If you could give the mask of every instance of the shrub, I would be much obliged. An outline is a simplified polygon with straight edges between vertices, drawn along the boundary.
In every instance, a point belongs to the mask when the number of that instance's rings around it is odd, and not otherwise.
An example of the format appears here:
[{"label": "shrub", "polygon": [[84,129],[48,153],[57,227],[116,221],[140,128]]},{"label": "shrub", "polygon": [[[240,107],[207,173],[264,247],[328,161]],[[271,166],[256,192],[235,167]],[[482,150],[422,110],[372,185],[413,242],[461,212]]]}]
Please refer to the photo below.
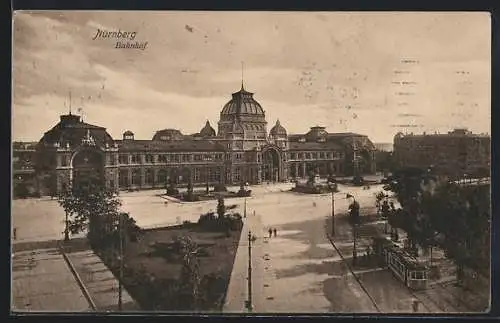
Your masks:
[{"label": "shrub", "polygon": [[355,185],[363,185],[364,181],[363,177],[358,175],[359,176],[354,176],[352,182]]},{"label": "shrub", "polygon": [[200,201],[200,199],[199,195],[196,195],[191,192],[187,192],[182,195],[182,199],[183,201],[192,202]]},{"label": "shrub", "polygon": [[240,197],[247,197],[251,196],[251,192],[253,191],[249,190],[243,190],[245,189],[241,190],[241,189],[237,192],[237,196]]},{"label": "shrub", "polygon": [[179,194],[179,190],[177,188],[173,187],[168,187],[166,191],[166,194],[170,196],[177,196]]},{"label": "shrub", "polygon": [[216,184],[214,187],[213,191],[216,192],[227,192],[227,187],[223,184]]}]

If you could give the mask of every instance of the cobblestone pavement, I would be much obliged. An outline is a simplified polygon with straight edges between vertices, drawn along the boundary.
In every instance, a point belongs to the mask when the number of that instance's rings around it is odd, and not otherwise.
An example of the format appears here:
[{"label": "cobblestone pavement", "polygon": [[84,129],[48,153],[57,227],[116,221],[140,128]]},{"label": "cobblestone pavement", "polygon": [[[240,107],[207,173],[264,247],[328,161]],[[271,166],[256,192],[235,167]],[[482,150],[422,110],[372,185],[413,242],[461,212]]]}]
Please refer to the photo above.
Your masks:
[{"label": "cobblestone pavement", "polygon": [[92,311],[91,307],[84,295],[71,271],[68,267],[62,255],[58,249],[41,249],[30,251],[24,251],[13,254],[12,261],[12,297],[11,310],[17,312],[38,312],[42,311],[69,312],[81,312]]}]

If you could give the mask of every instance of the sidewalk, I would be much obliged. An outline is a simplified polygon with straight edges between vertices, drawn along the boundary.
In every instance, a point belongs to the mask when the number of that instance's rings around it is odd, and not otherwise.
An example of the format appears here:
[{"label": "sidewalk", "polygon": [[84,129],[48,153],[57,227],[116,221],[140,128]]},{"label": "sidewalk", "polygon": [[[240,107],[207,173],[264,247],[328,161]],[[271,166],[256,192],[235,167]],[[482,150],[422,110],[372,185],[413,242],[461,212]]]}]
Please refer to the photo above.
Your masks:
[{"label": "sidewalk", "polygon": [[21,251],[13,254],[12,259],[12,291],[11,310],[22,312],[42,311],[61,312],[86,312],[93,311],[90,305],[59,250],[55,248],[49,249],[41,249],[29,251]]},{"label": "sidewalk", "polygon": [[[67,249],[66,254],[77,274],[78,275],[95,305],[98,312],[110,311],[114,312],[118,311],[118,280],[111,271],[95,253],[90,248],[80,247],[81,248]],[[123,287],[122,292],[122,297],[123,311],[136,311],[140,310],[138,305]]]},{"label": "sidewalk", "polygon": [[[239,244],[237,249],[229,282],[225,303],[223,309],[223,313],[237,313],[248,312],[245,306],[248,298],[248,233],[250,229],[254,235],[258,238],[252,245],[252,267],[254,267],[255,259],[259,258],[259,248],[255,246],[260,244],[262,239],[256,227],[256,216],[249,214],[244,220],[244,224],[241,233]],[[259,295],[259,292],[253,288],[253,295]],[[256,286],[255,279],[253,279],[252,287]]]}]

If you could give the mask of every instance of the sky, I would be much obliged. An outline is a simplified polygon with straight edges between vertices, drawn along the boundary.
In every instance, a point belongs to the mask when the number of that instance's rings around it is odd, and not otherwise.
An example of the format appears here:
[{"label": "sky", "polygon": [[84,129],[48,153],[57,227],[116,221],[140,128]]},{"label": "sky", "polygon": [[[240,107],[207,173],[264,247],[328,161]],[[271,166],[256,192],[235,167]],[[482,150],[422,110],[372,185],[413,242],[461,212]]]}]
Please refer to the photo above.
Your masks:
[{"label": "sky", "polygon": [[[456,127],[465,127],[476,133],[490,132],[491,112],[491,31],[489,13],[443,13],[351,12],[128,12],[98,11],[16,11],[13,20],[13,77],[12,140],[36,141],[59,121],[59,116],[68,113],[70,104],[74,114],[81,114],[85,122],[105,127],[114,139],[121,139],[123,131],[131,130],[137,139],[150,139],[158,129],[175,128],[186,134],[198,132],[208,119],[215,129],[223,106],[240,87],[243,77],[245,89],[252,92],[265,111],[269,131],[278,118],[289,133],[306,133],[311,126],[325,126],[328,132],[354,132],[367,135],[373,142],[392,142],[396,132],[446,132]],[[99,30],[107,31],[135,32],[135,39],[129,43],[147,44],[145,49],[115,48],[117,41],[128,42],[122,39],[95,37]]]}]

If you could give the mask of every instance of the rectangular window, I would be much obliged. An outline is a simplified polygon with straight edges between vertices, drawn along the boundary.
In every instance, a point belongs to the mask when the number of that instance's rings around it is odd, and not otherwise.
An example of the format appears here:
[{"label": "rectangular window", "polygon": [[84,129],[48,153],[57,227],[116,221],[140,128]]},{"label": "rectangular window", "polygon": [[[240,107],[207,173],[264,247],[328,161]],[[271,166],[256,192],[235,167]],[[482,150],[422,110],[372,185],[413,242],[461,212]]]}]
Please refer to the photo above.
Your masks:
[{"label": "rectangular window", "polygon": [[235,182],[239,182],[241,178],[241,173],[240,168],[235,168],[234,176],[234,180]]},{"label": "rectangular window", "polygon": [[129,160],[129,156],[126,154],[120,154],[119,157],[119,163],[122,164],[128,164]]},{"label": "rectangular window", "polygon": [[303,159],[304,157],[304,153],[299,153],[298,156],[299,159]]},{"label": "rectangular window", "polygon": [[194,156],[194,160],[197,161],[201,161],[202,159],[202,155],[198,154],[195,154]]},{"label": "rectangular window", "polygon": [[291,153],[290,159],[296,159],[296,153]]},{"label": "rectangular window", "polygon": [[134,169],[132,172],[132,185],[140,185],[141,183],[141,176],[140,169]]},{"label": "rectangular window", "polygon": [[325,158],[325,153],[324,152],[320,152],[320,158],[323,159]]},{"label": "rectangular window", "polygon": [[65,156],[61,156],[61,166],[63,167],[67,166],[67,157]]},{"label": "rectangular window", "polygon": [[221,177],[221,172],[220,168],[215,168],[214,172],[213,173],[213,181],[219,181]]},{"label": "rectangular window", "polygon": [[145,179],[145,183],[150,185],[154,184],[154,170],[152,169],[148,169],[146,170]]},{"label": "rectangular window", "polygon": [[119,172],[119,184],[120,188],[126,188],[129,186],[128,177],[128,170],[126,169],[121,169]]},{"label": "rectangular window", "polygon": [[200,169],[198,168],[194,168],[193,174],[193,178],[194,182],[199,182],[200,180]]},{"label": "rectangular window", "polygon": [[141,163],[141,156],[138,154],[133,154],[132,157],[132,162],[133,164],[137,164]]},{"label": "rectangular window", "polygon": [[170,159],[174,161],[173,162],[179,163],[180,161],[180,155],[176,154],[174,156],[173,154],[173,159]]},{"label": "rectangular window", "polygon": [[306,159],[311,159],[311,153],[306,153]]},{"label": "rectangular window", "polygon": [[145,156],[145,162],[149,164],[153,163],[153,155],[149,154],[148,154],[146,155]]}]

